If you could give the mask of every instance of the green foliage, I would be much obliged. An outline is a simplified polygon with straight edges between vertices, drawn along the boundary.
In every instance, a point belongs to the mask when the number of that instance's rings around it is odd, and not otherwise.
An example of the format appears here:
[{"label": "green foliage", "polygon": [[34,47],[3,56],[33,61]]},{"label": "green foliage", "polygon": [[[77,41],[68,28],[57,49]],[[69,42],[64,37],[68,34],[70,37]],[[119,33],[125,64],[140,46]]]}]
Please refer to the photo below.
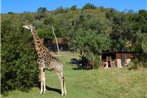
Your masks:
[{"label": "green foliage", "polygon": [[67,12],[67,9],[62,7],[60,7],[56,9],[56,14],[65,13]]},{"label": "green foliage", "polygon": [[82,9],[96,9],[96,6],[90,3],[88,3],[84,5]]},{"label": "green foliage", "polygon": [[78,18],[75,23],[75,27],[76,31],[75,30],[74,35],[72,32],[72,38],[70,43],[71,49],[83,51],[81,52],[84,53],[89,61],[95,63],[97,58],[97,56],[99,56],[102,50],[106,50],[110,49],[111,44],[111,40],[109,36],[110,33],[112,28],[111,27],[111,22],[105,18],[104,18],[101,16],[95,16],[88,13],[82,12],[78,17]]},{"label": "green foliage", "polygon": [[77,6],[75,5],[74,5],[69,9],[73,10],[77,10]]},{"label": "green foliage", "polygon": [[[76,51],[78,49],[84,53],[89,61],[91,62],[95,62],[96,58],[101,52],[103,50],[107,50],[109,49],[111,44],[110,45],[111,40],[108,35],[104,34],[97,34],[97,32],[93,32],[92,30],[88,30],[83,32],[83,30],[79,29],[78,29],[76,33],[75,39],[71,42],[71,45],[72,49],[76,48]],[[72,47],[72,46],[76,46],[77,47]]]},{"label": "green foliage", "polygon": [[47,8],[43,7],[41,7],[37,9],[38,14],[39,13],[43,13],[47,11]]},{"label": "green foliage", "polygon": [[138,63],[137,59],[135,59],[128,64],[128,69],[130,70],[139,68],[138,67]]},{"label": "green foliage", "polygon": [[47,8],[43,7],[41,7],[37,9],[37,14],[36,19],[39,19],[40,21],[40,19],[45,17],[46,15],[47,10],[48,12]]},{"label": "green foliage", "polygon": [[32,41],[31,33],[29,32],[24,32],[24,30],[22,28],[22,23],[21,23],[13,18],[14,19],[9,18],[11,19],[4,19],[2,22],[2,44],[2,52],[1,56],[2,58],[1,67],[2,65],[1,71],[2,69],[1,78],[1,83],[2,89],[1,87],[2,93],[4,93],[10,90],[19,89],[24,90],[34,86],[37,86],[38,78],[38,73],[36,63],[35,64],[36,57],[33,46]]},{"label": "green foliage", "polygon": [[145,53],[147,53],[147,34],[143,34],[142,43],[142,48]]}]

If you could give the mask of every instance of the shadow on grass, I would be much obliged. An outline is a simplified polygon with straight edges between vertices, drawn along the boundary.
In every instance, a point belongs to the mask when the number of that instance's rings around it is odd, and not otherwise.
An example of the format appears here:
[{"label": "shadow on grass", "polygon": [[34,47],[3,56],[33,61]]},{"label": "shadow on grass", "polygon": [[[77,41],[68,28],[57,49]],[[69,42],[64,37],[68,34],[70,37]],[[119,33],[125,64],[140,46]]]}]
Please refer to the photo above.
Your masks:
[{"label": "shadow on grass", "polygon": [[78,68],[71,68],[74,70],[91,70],[93,68],[82,68],[76,67]]},{"label": "shadow on grass", "polygon": [[[49,91],[57,92],[57,93],[61,94],[61,90],[59,89],[46,86],[46,90]],[[40,86],[40,81],[38,84],[38,88],[41,89]]]},{"label": "shadow on grass", "polygon": [[53,88],[46,86],[46,89],[49,91],[57,92],[57,93],[61,94],[61,90],[56,88]]},{"label": "shadow on grass", "polygon": [[[73,68],[71,69],[76,70],[86,70],[93,69],[93,64],[90,63],[90,62],[86,57],[82,56],[81,59],[72,58],[70,64],[74,65],[76,66]],[[75,69],[75,67],[76,67],[76,68]]]},{"label": "shadow on grass", "polygon": [[76,68],[71,68],[74,70],[79,70],[83,69],[78,67]]}]

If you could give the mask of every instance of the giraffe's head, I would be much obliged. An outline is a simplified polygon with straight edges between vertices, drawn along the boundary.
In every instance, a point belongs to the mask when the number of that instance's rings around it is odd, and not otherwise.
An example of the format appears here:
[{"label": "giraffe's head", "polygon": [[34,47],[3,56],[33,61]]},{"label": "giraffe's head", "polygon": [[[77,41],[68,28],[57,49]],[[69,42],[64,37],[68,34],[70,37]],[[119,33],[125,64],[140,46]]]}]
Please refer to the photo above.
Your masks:
[{"label": "giraffe's head", "polygon": [[35,28],[35,27],[31,25],[25,25],[21,27],[28,29],[29,30],[31,30],[31,33]]}]

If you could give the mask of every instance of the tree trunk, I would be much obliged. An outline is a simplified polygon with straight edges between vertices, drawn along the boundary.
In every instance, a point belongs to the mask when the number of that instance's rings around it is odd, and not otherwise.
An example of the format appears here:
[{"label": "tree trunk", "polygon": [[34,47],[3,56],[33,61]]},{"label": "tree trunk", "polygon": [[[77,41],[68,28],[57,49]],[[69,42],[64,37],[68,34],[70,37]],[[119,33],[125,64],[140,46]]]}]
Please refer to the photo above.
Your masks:
[{"label": "tree trunk", "polygon": [[58,43],[57,38],[54,32],[54,27],[52,25],[52,31],[55,38],[57,48],[58,52],[58,56],[60,52],[59,50],[59,46]]}]

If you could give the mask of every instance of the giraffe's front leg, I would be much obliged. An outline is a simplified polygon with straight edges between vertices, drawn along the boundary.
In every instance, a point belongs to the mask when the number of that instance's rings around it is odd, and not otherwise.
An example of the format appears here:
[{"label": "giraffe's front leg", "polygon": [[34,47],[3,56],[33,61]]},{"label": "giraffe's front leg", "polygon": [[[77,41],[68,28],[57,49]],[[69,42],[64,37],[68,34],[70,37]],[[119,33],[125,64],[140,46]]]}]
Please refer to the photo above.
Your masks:
[{"label": "giraffe's front leg", "polygon": [[45,82],[46,82],[44,78],[43,85],[43,94],[45,94],[46,90],[46,86]]},{"label": "giraffe's front leg", "polygon": [[45,81],[41,81],[41,87],[40,94],[45,94],[46,88]]},{"label": "giraffe's front leg", "polygon": [[45,72],[43,68],[40,69],[40,74],[41,86],[40,94],[45,94],[46,89],[45,80]]}]

